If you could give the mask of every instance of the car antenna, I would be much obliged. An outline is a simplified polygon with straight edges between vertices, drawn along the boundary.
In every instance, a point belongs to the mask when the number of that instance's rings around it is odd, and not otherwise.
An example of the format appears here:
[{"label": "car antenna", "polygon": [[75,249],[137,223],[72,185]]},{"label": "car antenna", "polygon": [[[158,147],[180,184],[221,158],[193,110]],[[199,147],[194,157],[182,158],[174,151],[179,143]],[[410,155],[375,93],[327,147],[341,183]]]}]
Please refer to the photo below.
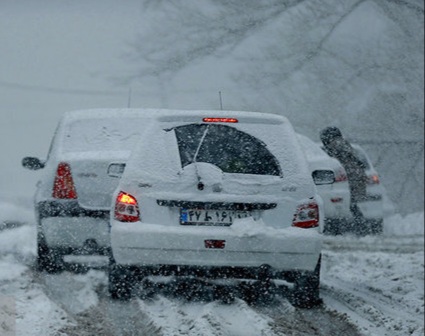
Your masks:
[{"label": "car antenna", "polygon": [[131,104],[131,98],[132,90],[130,86],[128,96],[128,102],[127,107],[130,108]]},{"label": "car antenna", "polygon": [[219,98],[220,106],[220,110],[223,110],[222,99],[222,95],[220,90],[219,92]]}]

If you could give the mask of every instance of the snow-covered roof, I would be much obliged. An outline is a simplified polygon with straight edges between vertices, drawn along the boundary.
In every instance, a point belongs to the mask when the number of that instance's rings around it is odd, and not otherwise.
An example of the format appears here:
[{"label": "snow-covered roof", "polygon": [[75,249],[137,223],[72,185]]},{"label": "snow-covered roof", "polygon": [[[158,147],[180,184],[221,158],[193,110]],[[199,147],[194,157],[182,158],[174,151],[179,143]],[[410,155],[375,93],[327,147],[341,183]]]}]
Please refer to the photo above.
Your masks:
[{"label": "snow-covered roof", "polygon": [[99,108],[97,109],[88,109],[65,112],[62,119],[64,122],[77,119],[86,119],[109,118],[127,117],[156,118],[161,119],[161,121],[184,121],[185,117],[190,118],[195,116],[206,117],[220,117],[243,118],[244,123],[252,120],[252,122],[271,123],[281,123],[288,122],[287,118],[283,116],[275,114],[259,112],[249,112],[249,117],[246,111],[212,110],[189,110],[142,108]]}]

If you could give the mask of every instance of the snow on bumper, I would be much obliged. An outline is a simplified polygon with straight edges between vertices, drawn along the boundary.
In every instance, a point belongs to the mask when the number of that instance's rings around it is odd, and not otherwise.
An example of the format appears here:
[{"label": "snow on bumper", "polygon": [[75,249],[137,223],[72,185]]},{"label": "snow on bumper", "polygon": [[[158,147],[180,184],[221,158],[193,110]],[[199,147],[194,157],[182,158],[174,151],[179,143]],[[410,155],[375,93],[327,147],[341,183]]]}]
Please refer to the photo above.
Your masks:
[{"label": "snow on bumper", "polygon": [[88,217],[49,217],[41,220],[42,230],[48,246],[53,247],[82,248],[87,240],[94,240],[99,247],[110,247],[109,225],[109,221],[105,219]]},{"label": "snow on bumper", "polygon": [[[285,228],[280,230],[261,227],[256,230],[241,230],[232,227],[170,226],[142,223],[124,223],[112,221],[111,239],[112,251],[117,264],[142,266],[170,265],[213,267],[258,267],[262,265],[268,265],[277,271],[296,270],[314,270],[320,254],[322,241],[321,234],[314,229]],[[217,248],[211,248],[211,241],[219,242]]]},{"label": "snow on bumper", "polygon": [[357,204],[364,217],[367,219],[382,219],[384,216],[384,214],[382,196],[380,195],[368,195],[367,199],[366,201],[358,202]]},{"label": "snow on bumper", "polygon": [[322,191],[321,194],[323,201],[324,209],[325,213],[325,217],[329,219],[336,218],[351,218],[350,203],[350,196],[349,191],[345,192],[346,191],[338,191],[332,190],[330,191]]}]

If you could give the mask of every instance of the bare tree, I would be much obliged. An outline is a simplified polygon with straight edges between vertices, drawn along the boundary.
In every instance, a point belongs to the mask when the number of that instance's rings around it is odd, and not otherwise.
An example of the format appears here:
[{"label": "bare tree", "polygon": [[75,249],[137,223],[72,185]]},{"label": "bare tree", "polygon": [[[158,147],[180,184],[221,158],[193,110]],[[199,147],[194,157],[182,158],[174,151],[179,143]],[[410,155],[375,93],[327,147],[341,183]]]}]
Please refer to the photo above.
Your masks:
[{"label": "bare tree", "polygon": [[[314,138],[320,129],[330,124],[340,126],[360,142],[369,143],[371,152],[380,153],[382,141],[395,144],[388,149],[388,155],[379,157],[378,164],[382,174],[391,182],[388,189],[396,196],[406,196],[411,185],[416,185],[418,196],[414,207],[423,207],[423,161],[419,160],[424,147],[418,148],[418,143],[423,143],[424,108],[424,3],[420,0],[243,0],[210,0],[188,1],[166,0],[143,0],[144,13],[141,32],[131,49],[129,59],[137,65],[136,70],[127,80],[155,81],[165,106],[169,104],[167,93],[173,89],[167,84],[182,71],[198,64],[208,64],[207,60],[213,58],[225,61],[231,59],[234,65],[227,74],[229,85],[238,89],[232,94],[236,107],[284,114],[290,118],[299,131]],[[401,170],[397,177],[390,177],[395,173],[389,168],[396,166]],[[400,145],[409,158],[400,155]]]}]

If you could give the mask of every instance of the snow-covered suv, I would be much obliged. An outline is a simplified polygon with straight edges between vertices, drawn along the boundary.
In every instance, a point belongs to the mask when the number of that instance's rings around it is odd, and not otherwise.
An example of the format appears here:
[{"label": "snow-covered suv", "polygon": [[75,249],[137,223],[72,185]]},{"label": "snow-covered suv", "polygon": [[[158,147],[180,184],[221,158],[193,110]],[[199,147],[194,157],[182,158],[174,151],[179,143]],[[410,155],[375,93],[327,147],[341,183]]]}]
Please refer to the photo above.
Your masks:
[{"label": "snow-covered suv", "polygon": [[[113,197],[111,212],[111,244],[113,257],[109,270],[109,291],[113,298],[129,298],[135,283],[154,275],[192,276],[208,278],[256,279],[260,280],[281,279],[294,283],[292,294],[294,305],[307,306],[319,301],[320,262],[323,222],[322,206],[295,132],[289,121],[281,116],[256,112],[216,111],[190,111],[162,110],[157,116],[133,150]],[[143,291],[143,280],[138,288]]]},{"label": "snow-covered suv", "polygon": [[118,182],[119,171],[127,159],[133,146],[141,137],[147,125],[148,112],[135,109],[96,109],[69,112],[64,114],[57,127],[46,160],[30,157],[23,158],[22,164],[26,168],[34,170],[42,169],[40,181],[38,182],[34,199],[37,222],[37,263],[39,269],[53,272],[62,269],[64,255],[81,253],[110,255],[109,216],[111,198]]}]

